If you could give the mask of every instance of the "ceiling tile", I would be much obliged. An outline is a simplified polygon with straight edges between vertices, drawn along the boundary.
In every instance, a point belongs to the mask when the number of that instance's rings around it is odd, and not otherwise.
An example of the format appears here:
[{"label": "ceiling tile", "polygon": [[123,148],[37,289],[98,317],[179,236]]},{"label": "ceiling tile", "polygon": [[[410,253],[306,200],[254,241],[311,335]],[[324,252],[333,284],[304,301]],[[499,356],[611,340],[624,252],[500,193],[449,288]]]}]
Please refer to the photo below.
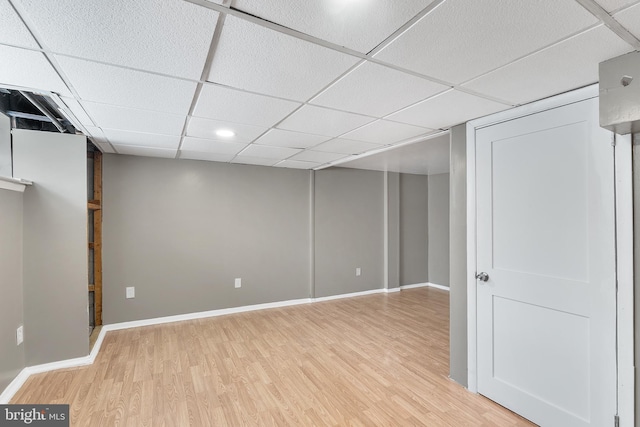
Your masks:
[{"label": "ceiling tile", "polygon": [[[87,135],[93,143],[97,145],[101,148],[105,146],[111,147],[110,146],[109,142],[103,132],[101,128],[91,126],[87,126],[86,129],[88,133]],[[109,151],[113,153],[113,150]]]},{"label": "ceiling tile", "polygon": [[90,126],[94,126],[94,124],[90,117],[87,114],[84,109],[76,99],[67,97],[61,97],[68,110],[72,113],[81,124],[86,127]]},{"label": "ceiling tile", "polygon": [[149,147],[141,147],[126,145],[119,145],[121,146],[113,145],[119,154],[152,157],[175,158],[177,150],[173,149],[153,148]]},{"label": "ceiling tile", "polygon": [[464,86],[478,92],[509,101],[515,104],[522,104],[597,82],[599,78],[598,63],[633,50],[631,46],[626,43],[605,26],[601,26],[530,56],[472,81]]},{"label": "ceiling tile", "polygon": [[305,105],[281,123],[277,128],[302,132],[308,132],[314,134],[335,137],[375,120],[370,117],[332,110],[315,106]]},{"label": "ceiling tile", "polygon": [[127,131],[140,132],[169,135],[181,135],[185,120],[185,116],[162,113],[146,110],[134,109],[90,102],[86,101],[82,101],[82,105],[95,121],[96,125],[102,128],[118,129]]},{"label": "ceiling tile", "polygon": [[290,148],[269,146],[252,144],[247,147],[241,154],[242,156],[253,157],[258,157],[268,159],[276,159],[280,160],[285,159],[294,155],[298,153],[303,150]]},{"label": "ceiling tile", "polygon": [[338,160],[349,156],[342,153],[336,153],[324,152],[307,150],[291,158],[291,160],[303,161],[314,162],[322,164]]},{"label": "ceiling tile", "polygon": [[387,117],[387,119],[410,124],[427,127],[434,129],[445,128],[473,119],[499,111],[510,108],[510,106],[492,101],[456,90],[452,90],[419,103],[406,109]]},{"label": "ceiling tile", "polygon": [[198,117],[269,127],[280,121],[290,113],[301,105],[300,103],[254,94],[210,84],[205,84],[198,99],[193,115]]},{"label": "ceiling tile", "polygon": [[374,122],[348,133],[342,136],[347,139],[363,141],[383,145],[390,144],[421,135],[431,133],[433,130],[406,124],[383,120],[378,120]]},{"label": "ceiling tile", "polygon": [[614,15],[615,19],[638,38],[640,38],[640,4],[639,4]]},{"label": "ceiling tile", "polygon": [[433,0],[408,0],[349,1],[339,0],[317,1],[302,1],[292,2],[288,0],[273,0],[267,2],[263,0],[235,0],[234,7],[265,19],[333,43],[366,53],[378,45],[396,30],[430,4]]},{"label": "ceiling tile", "polygon": [[47,48],[56,52],[104,62],[194,79],[200,79],[218,17],[218,12],[180,0],[156,0],[111,2],[99,0],[59,0],[53,1],[27,0],[13,0],[20,13],[29,18],[28,25],[33,26]]},{"label": "ceiling tile", "polygon": [[280,162],[273,166],[280,167],[298,169],[312,169],[316,167],[321,165],[320,163],[292,160],[287,160]]},{"label": "ceiling tile", "polygon": [[107,143],[103,143],[97,142],[96,144],[99,149],[104,153],[115,153],[115,151],[112,147],[112,146]]},{"label": "ceiling tile", "polygon": [[0,84],[6,84],[35,90],[56,92],[61,95],[71,96],[69,90],[43,54],[39,52],[6,46],[0,45],[0,58],[2,58],[2,64],[0,67]]},{"label": "ceiling tile", "polygon": [[0,43],[38,49],[39,47],[35,40],[29,31],[8,1],[9,0],[0,0]]},{"label": "ceiling tile", "polygon": [[189,137],[185,137],[180,151],[201,152],[230,155],[235,155],[247,146],[247,144],[235,142],[226,142],[215,140],[202,139]]},{"label": "ceiling tile", "polygon": [[503,65],[596,23],[597,19],[574,0],[543,0],[535,1],[487,0],[481,1],[449,0],[439,6],[379,53],[376,58],[446,81],[458,84]]},{"label": "ceiling tile", "polygon": [[600,4],[603,8],[609,12],[615,11],[632,4],[638,2],[638,0],[596,0],[596,2]]},{"label": "ceiling tile", "polygon": [[56,60],[60,65],[81,99],[100,103],[179,114],[187,115],[194,95],[197,84],[193,82],[108,65],[56,55]]},{"label": "ceiling tile", "polygon": [[232,16],[227,16],[211,67],[209,81],[252,91],[296,100],[305,101],[323,88],[357,62],[356,58],[259,26]]},{"label": "ceiling tile", "polygon": [[241,156],[237,156],[232,162],[233,163],[246,164],[251,165],[272,166],[280,160],[273,159],[268,159],[256,157]]},{"label": "ceiling tile", "polygon": [[317,146],[312,149],[315,151],[322,151],[334,153],[353,154],[360,154],[370,150],[380,148],[380,145],[366,142],[344,139],[334,139]]},{"label": "ceiling tile", "polygon": [[449,88],[450,87],[442,85],[374,63],[366,62],[358,67],[311,101],[311,103],[378,117],[384,116]]},{"label": "ceiling tile", "polygon": [[164,135],[145,133],[124,131],[111,129],[103,129],[104,134],[113,145],[130,145],[142,147],[147,147],[171,149],[177,149],[180,142],[180,136],[174,136]]},{"label": "ceiling tile", "polygon": [[370,170],[375,170],[426,175],[446,173],[450,171],[450,137],[448,133],[447,134],[431,138],[427,140],[384,151],[379,153],[364,156],[345,163],[341,163],[340,167],[352,168]]},{"label": "ceiling tile", "polygon": [[[187,135],[202,138],[213,139],[230,142],[251,142],[267,130],[267,127],[259,127],[250,125],[226,122],[222,121],[206,119],[195,117],[190,117],[187,129]],[[220,137],[216,135],[216,130],[232,130],[236,135],[229,137]]]},{"label": "ceiling tile", "polygon": [[206,152],[192,151],[185,150],[181,150],[179,159],[200,160],[220,162],[228,162],[236,156],[232,154],[222,154]]},{"label": "ceiling tile", "polygon": [[314,146],[328,140],[330,137],[277,129],[272,129],[255,141],[255,144],[305,149]]}]

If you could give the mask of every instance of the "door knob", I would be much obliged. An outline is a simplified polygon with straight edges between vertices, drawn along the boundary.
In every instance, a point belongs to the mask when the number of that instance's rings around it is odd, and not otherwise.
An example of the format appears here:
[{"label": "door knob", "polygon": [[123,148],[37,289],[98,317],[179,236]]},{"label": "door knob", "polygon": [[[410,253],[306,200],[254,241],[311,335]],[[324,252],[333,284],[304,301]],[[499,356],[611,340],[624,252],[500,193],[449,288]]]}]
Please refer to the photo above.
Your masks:
[{"label": "door knob", "polygon": [[489,280],[489,276],[486,272],[482,272],[477,274],[476,275],[476,279],[477,279],[483,282],[487,282]]}]

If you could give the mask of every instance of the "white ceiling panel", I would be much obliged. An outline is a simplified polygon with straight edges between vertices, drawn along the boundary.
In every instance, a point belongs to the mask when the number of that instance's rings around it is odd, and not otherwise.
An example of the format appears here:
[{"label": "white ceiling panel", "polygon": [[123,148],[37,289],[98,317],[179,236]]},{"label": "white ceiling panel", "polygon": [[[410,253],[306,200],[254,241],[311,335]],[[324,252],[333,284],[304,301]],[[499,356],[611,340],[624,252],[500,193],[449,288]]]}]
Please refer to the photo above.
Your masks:
[{"label": "white ceiling panel", "polygon": [[112,147],[112,146],[107,143],[96,142],[97,147],[104,153],[115,153],[115,151]]},{"label": "white ceiling panel", "polygon": [[256,157],[268,159],[275,159],[280,160],[285,159],[294,155],[298,153],[303,150],[298,149],[282,147],[278,147],[252,144],[242,151],[241,155],[249,157]]},{"label": "white ceiling panel", "polygon": [[35,40],[29,31],[8,1],[9,0],[0,0],[0,43],[38,49],[39,47]]},{"label": "white ceiling panel", "polygon": [[227,16],[224,25],[219,43],[216,50],[208,80],[213,82],[261,93],[297,100],[305,101],[323,88],[356,63],[356,58],[259,26],[232,16]]},{"label": "white ceiling panel", "polygon": [[86,127],[94,126],[94,124],[90,117],[87,114],[82,106],[77,102],[75,98],[65,97],[61,97],[62,101],[64,102],[68,109],[76,118],[80,123]]},{"label": "white ceiling panel", "polygon": [[420,126],[428,127],[433,129],[446,128],[476,118],[510,108],[510,106],[492,101],[456,90],[451,90],[424,101],[387,117],[387,119]]},{"label": "white ceiling panel", "polygon": [[447,0],[378,54],[376,58],[446,81],[458,84],[492,70],[507,63],[568,36],[597,22],[596,18],[574,0],[543,0],[533,1],[487,0],[481,1]]},{"label": "white ceiling panel", "polygon": [[375,120],[374,118],[345,112],[341,112],[315,106],[305,105],[277,126],[282,129],[303,132],[308,132],[312,134],[323,135],[335,137]]},{"label": "white ceiling panel", "polygon": [[513,103],[522,104],[597,82],[599,78],[598,64],[603,61],[634,50],[604,25],[594,29],[481,77],[465,85],[475,91],[499,98],[508,100]]},{"label": "white ceiling panel", "polygon": [[615,11],[632,4],[638,2],[638,0],[596,0],[596,2],[600,4],[603,8],[609,12]]},{"label": "white ceiling panel", "polygon": [[407,145],[390,150],[362,157],[339,165],[341,167],[371,170],[375,170],[426,175],[445,173],[449,172],[450,166],[450,137],[448,133],[440,136],[412,144]]},{"label": "white ceiling panel", "polygon": [[311,101],[311,103],[378,117],[384,116],[449,88],[445,86],[374,63],[367,62],[355,69]]},{"label": "white ceiling panel", "polygon": [[194,116],[246,124],[269,127],[280,121],[290,113],[301,105],[300,103],[253,94],[210,84],[205,84],[199,97],[193,114]]},{"label": "white ceiling panel", "polygon": [[175,158],[177,150],[173,149],[155,148],[149,147],[141,147],[126,145],[122,145],[118,146],[114,145],[114,147],[119,154],[152,157],[171,158]]},{"label": "white ceiling panel", "polygon": [[[187,135],[201,138],[214,139],[232,142],[251,142],[268,129],[265,127],[260,127],[249,125],[201,118],[197,117],[190,117],[187,129]],[[230,130],[234,132],[234,136],[222,138],[216,135],[217,130]]]},{"label": "white ceiling panel", "polygon": [[129,67],[153,71],[186,78],[199,79],[203,70],[218,16],[217,12],[180,0],[111,1],[93,0],[61,0],[51,1],[29,0],[14,0],[19,12],[28,18],[27,24],[33,26],[47,48],[57,52]]},{"label": "white ceiling panel", "polygon": [[103,129],[104,134],[113,145],[130,145],[142,147],[147,147],[171,149],[177,149],[180,142],[180,136],[175,136],[165,135],[145,133],[124,131],[111,129]]},{"label": "white ceiling panel", "polygon": [[215,140],[202,139],[198,138],[185,137],[180,151],[201,152],[230,155],[235,155],[245,148],[247,144],[235,142],[226,142]]},{"label": "white ceiling panel", "polygon": [[407,124],[383,120],[378,120],[374,122],[348,133],[342,136],[345,139],[349,139],[384,145],[391,144],[416,136],[428,134],[433,132],[433,130]]},{"label": "white ceiling panel", "polygon": [[395,0],[361,1],[330,0],[322,1],[301,1],[277,0],[273,1],[255,0],[235,0],[234,7],[312,36],[365,53],[369,52],[405,23],[430,4],[433,0],[409,0],[399,1]]},{"label": "white ceiling panel", "polygon": [[268,166],[272,166],[280,160],[274,159],[268,159],[256,157],[238,156],[231,162],[234,163],[252,165]]},{"label": "white ceiling panel", "polygon": [[272,129],[255,141],[256,144],[305,149],[317,145],[329,139],[330,137],[297,132],[278,129]]},{"label": "white ceiling panel", "polygon": [[292,160],[286,160],[281,162],[280,162],[275,165],[277,167],[289,168],[298,169],[312,169],[320,165],[320,163],[302,161]]},{"label": "white ceiling panel", "polygon": [[344,139],[334,139],[321,144],[313,148],[314,151],[321,151],[333,153],[352,154],[360,154],[370,150],[380,148],[380,145],[366,142]]},{"label": "white ceiling panel", "polygon": [[192,82],[139,71],[56,55],[57,61],[77,92],[81,99],[100,103],[186,115],[188,114],[197,84]]},{"label": "white ceiling panel", "polygon": [[181,150],[179,159],[197,160],[201,160],[219,162],[228,162],[236,156],[232,154],[222,154],[206,152],[192,151],[185,150]]},{"label": "white ceiling panel", "polygon": [[307,150],[291,158],[291,160],[303,161],[320,163],[321,164],[330,162],[345,158],[350,156],[342,153],[336,153],[324,152]]},{"label": "white ceiling panel", "polygon": [[128,131],[170,135],[181,135],[185,120],[185,116],[157,112],[146,110],[134,109],[90,102],[86,101],[82,101],[82,105],[95,121],[97,126],[103,128],[118,129]]},{"label": "white ceiling panel", "polygon": [[640,38],[640,4],[629,8],[615,15],[614,18],[638,38]]},{"label": "white ceiling panel", "polygon": [[30,89],[55,92],[61,95],[70,96],[71,94],[64,83],[43,54],[39,52],[6,46],[0,45],[0,56],[1,60],[0,73],[0,84],[6,84]]}]

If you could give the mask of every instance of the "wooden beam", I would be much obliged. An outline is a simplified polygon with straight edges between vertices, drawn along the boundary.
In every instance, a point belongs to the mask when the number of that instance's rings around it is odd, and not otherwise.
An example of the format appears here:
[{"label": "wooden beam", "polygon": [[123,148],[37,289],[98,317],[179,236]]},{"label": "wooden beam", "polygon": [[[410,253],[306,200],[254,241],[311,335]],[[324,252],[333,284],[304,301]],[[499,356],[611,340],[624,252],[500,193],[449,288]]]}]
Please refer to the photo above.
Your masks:
[{"label": "wooden beam", "polygon": [[91,210],[100,210],[101,208],[101,201],[99,200],[95,200],[89,200],[88,203],[88,209]]},{"label": "wooden beam", "polygon": [[95,290],[95,285],[91,284],[89,284],[88,287],[88,291],[90,292],[94,292]]},{"label": "wooden beam", "polygon": [[[95,210],[93,217],[94,249],[94,297],[95,319],[95,326],[102,326],[102,210]],[[94,184],[93,188],[94,192],[93,197],[100,207],[102,203],[102,153],[95,151],[94,160]]]},{"label": "wooden beam", "polygon": [[89,242],[88,244],[88,248],[90,249],[94,249],[94,242]]}]

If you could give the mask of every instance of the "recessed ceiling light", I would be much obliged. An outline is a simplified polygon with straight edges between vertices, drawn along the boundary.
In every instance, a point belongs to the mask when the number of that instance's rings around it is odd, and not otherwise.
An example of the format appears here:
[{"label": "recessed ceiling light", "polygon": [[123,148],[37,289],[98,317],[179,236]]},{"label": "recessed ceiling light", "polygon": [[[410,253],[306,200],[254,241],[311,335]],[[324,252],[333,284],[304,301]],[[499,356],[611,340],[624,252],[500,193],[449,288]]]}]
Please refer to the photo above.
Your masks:
[{"label": "recessed ceiling light", "polygon": [[232,131],[227,129],[220,129],[215,132],[217,136],[221,137],[228,138],[235,136],[235,132]]}]

